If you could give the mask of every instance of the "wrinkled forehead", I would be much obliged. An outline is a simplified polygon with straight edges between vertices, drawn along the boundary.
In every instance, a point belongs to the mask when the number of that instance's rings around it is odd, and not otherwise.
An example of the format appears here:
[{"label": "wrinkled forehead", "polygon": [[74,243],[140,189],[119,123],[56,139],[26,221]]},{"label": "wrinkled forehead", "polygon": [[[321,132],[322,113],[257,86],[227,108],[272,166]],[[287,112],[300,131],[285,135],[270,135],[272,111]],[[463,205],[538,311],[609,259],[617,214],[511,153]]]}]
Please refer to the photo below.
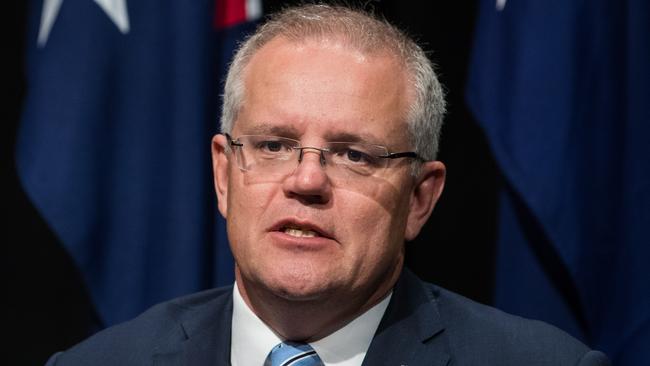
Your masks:
[{"label": "wrinkled forehead", "polygon": [[307,34],[298,36],[281,34],[273,37],[266,41],[250,55],[244,68],[244,74],[254,60],[270,49],[274,49],[283,46],[293,47],[297,49],[309,47],[318,47],[324,50],[333,50],[345,51],[354,56],[360,61],[372,59],[382,60],[383,59],[390,59],[397,70],[407,72],[408,66],[405,57],[402,56],[398,46],[391,43],[382,43],[375,40],[367,39],[359,40],[358,37],[350,37],[344,33],[333,33],[319,34]]},{"label": "wrinkled forehead", "polygon": [[327,128],[342,130],[354,128],[359,130],[359,134],[369,134],[373,127],[381,125],[382,132],[403,132],[407,129],[406,120],[411,102],[409,81],[405,69],[397,58],[389,53],[367,54],[346,44],[338,39],[313,39],[294,41],[281,37],[277,37],[258,50],[247,65],[243,76],[244,89],[239,122],[273,122],[266,119],[281,116],[283,121],[290,121],[299,128],[305,122],[327,124]]}]

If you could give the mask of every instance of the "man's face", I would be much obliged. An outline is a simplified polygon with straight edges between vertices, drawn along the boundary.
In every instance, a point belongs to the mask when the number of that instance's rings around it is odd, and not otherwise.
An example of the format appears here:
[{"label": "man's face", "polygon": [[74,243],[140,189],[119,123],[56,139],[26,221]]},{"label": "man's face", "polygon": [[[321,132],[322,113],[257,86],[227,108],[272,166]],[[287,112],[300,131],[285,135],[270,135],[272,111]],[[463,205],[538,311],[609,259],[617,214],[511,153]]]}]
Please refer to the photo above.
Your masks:
[{"label": "man's face", "polygon": [[[382,174],[341,182],[328,175],[329,166],[321,166],[319,152],[305,149],[302,160],[291,173],[280,178],[238,169],[234,155],[224,153],[225,137],[218,135],[213,144],[215,175],[220,211],[227,219],[228,235],[237,266],[237,280],[243,285],[266,289],[283,298],[293,300],[320,300],[332,295],[365,298],[383,295],[381,286],[390,285],[402,268],[404,239],[413,239],[429,215],[442,186],[442,173],[439,166],[435,176],[436,182],[425,186],[425,198],[419,197],[423,179],[410,176],[410,161],[403,159],[392,161]],[[299,140],[303,146],[323,147],[326,141],[347,141],[355,139],[386,146],[393,152],[412,150],[407,138],[405,116],[410,98],[406,75],[396,60],[385,55],[367,56],[334,42],[311,41],[295,43],[277,37],[257,52],[246,68],[244,102],[232,131],[233,138],[243,135],[276,135]]]}]

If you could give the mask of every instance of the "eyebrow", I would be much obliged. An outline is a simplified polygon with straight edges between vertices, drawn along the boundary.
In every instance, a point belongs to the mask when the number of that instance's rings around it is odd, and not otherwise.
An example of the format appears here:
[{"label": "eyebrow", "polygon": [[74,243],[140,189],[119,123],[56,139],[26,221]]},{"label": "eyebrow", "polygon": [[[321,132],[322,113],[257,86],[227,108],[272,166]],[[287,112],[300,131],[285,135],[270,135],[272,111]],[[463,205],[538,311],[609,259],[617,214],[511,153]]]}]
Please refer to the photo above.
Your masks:
[{"label": "eyebrow", "polygon": [[369,134],[360,133],[353,133],[341,131],[334,131],[325,133],[325,140],[333,142],[361,142],[373,144],[378,144],[377,139],[373,136]]},{"label": "eyebrow", "polygon": [[[276,125],[268,123],[261,123],[253,125],[247,129],[246,134],[250,134],[269,135],[285,137],[300,140],[301,134],[297,128],[287,125]],[[332,142],[361,142],[378,145],[383,145],[375,136],[365,133],[356,133],[341,131],[329,131],[325,133],[324,140]]]},{"label": "eyebrow", "polygon": [[269,135],[285,137],[297,139],[299,138],[299,131],[295,127],[291,126],[281,126],[265,123],[257,124],[250,127],[249,131],[246,133],[265,135]]}]

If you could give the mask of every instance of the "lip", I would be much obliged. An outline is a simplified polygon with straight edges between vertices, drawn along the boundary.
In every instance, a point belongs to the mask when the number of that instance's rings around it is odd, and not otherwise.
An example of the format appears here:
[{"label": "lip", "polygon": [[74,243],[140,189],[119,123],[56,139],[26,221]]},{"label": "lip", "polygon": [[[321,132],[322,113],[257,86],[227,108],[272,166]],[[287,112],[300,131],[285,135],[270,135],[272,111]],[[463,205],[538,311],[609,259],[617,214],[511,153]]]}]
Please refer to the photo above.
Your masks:
[{"label": "lip", "polygon": [[[285,235],[292,238],[301,240],[310,239],[316,239],[323,238],[333,240],[334,238],[332,234],[317,224],[308,220],[303,220],[295,218],[285,218],[278,221],[271,226],[267,231]],[[286,227],[298,227],[304,229],[310,230],[315,232],[319,235],[315,237],[305,237],[299,238],[284,234],[281,230]]]}]

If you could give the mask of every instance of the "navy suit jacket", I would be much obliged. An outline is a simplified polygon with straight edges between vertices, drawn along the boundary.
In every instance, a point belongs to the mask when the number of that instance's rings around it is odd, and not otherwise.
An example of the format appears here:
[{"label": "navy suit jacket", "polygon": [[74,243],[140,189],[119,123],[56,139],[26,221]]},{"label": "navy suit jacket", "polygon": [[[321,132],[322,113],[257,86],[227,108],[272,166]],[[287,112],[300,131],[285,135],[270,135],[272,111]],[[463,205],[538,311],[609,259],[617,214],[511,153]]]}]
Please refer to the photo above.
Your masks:
[{"label": "navy suit jacket", "polygon": [[[547,324],[510,315],[493,308],[476,303],[466,298],[420,280],[405,269],[394,289],[392,298],[363,362],[363,366],[386,365],[532,365],[609,365],[607,358],[600,352],[590,350],[584,345],[560,330]],[[232,286],[194,294],[157,305],[131,321],[106,329],[67,351],[55,354],[48,362],[47,366],[56,365],[154,365],[158,366],[185,365],[200,366],[229,365],[232,304]]]}]

